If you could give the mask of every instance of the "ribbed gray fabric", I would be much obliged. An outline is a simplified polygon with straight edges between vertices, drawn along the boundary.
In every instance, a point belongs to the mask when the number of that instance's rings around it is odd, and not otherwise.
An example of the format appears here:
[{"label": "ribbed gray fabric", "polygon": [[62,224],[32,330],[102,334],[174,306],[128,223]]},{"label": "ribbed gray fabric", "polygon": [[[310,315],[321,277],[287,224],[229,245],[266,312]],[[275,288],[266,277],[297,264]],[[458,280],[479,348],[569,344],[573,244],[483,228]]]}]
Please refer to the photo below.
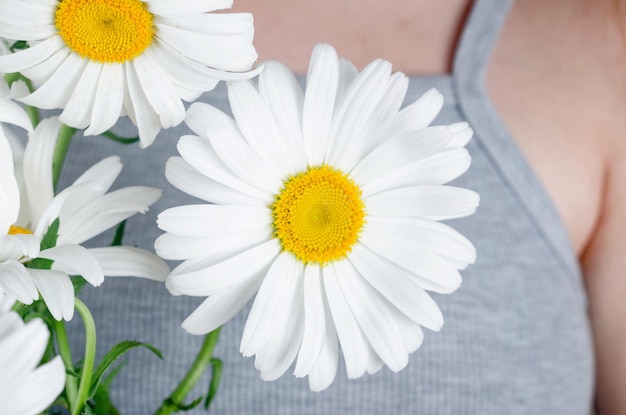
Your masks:
[{"label": "ribbed gray fabric", "polygon": [[[238,351],[246,310],[225,326],[215,354],[225,361],[221,387],[211,412],[215,414],[360,414],[494,414],[589,414],[591,406],[593,384],[593,353],[584,292],[577,262],[558,214],[492,106],[484,85],[485,67],[511,2],[505,0],[478,0],[473,7],[457,53],[452,76],[412,77],[406,102],[412,101],[432,86],[438,88],[447,99],[437,124],[467,120],[476,132],[468,148],[473,158],[471,169],[456,184],[479,191],[482,203],[476,215],[451,223],[477,245],[478,262],[464,271],[464,285],[452,296],[434,295],[447,321],[441,333],[426,332],[424,345],[412,355],[408,367],[397,375],[384,368],[377,374],[348,382],[342,360],[335,383],[323,393],[310,393],[306,381],[287,374],[276,382],[261,382],[251,359],[244,359]],[[188,367],[202,339],[185,333],[178,325],[202,299],[170,296],[162,285],[148,281],[110,278],[99,288],[86,287],[81,295],[91,308],[98,325],[100,355],[115,343],[130,338],[152,343],[164,352],[164,362],[143,350],[133,351],[113,387],[113,399],[126,415],[150,414],[172,389]],[[164,188],[164,196],[147,215],[129,220],[125,243],[151,249],[153,241],[160,233],[154,224],[157,213],[171,206],[198,202],[167,185],[163,173],[166,160],[175,153],[176,140],[188,131],[183,126],[161,133],[154,145],[145,150],[112,144],[101,138],[86,137],[75,140],[70,150],[71,163],[64,173],[65,183],[108,154],[120,154],[126,168],[115,186],[142,184]],[[223,109],[228,105],[224,85],[202,98]],[[191,398],[207,390],[207,377]],[[118,130],[131,135],[129,125],[121,122]],[[82,341],[76,337],[74,346],[77,351]],[[72,331],[80,329],[78,321],[72,323]],[[110,241],[110,233],[99,240]],[[200,408],[189,413],[205,413]]]}]

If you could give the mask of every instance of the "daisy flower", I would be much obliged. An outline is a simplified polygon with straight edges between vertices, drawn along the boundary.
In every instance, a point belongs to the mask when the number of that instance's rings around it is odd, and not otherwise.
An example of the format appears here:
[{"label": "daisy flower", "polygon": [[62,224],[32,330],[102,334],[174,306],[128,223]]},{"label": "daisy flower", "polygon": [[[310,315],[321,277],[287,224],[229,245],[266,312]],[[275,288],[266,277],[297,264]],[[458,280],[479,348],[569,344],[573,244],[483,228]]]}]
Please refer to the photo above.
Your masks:
[{"label": "daisy flower", "polygon": [[229,82],[228,93],[234,120],[210,105],[195,103],[188,110],[186,122],[198,136],[183,136],[177,145],[181,156],[170,159],[165,170],[169,181],[179,189],[211,203],[170,208],[158,216],[159,227],[166,232],[155,243],[157,254],[166,259],[184,260],[168,277],[166,285],[173,295],[209,296],[183,323],[184,328],[194,334],[208,333],[228,321],[256,294],[245,325],[240,348],[244,356],[255,356],[255,365],[264,380],[278,379],[295,361],[295,376],[308,376],[310,388],[319,391],[329,386],[336,374],[340,346],[349,378],[357,378],[387,365],[392,371],[402,370],[423,339],[422,326],[437,332],[443,325],[442,313],[427,292],[450,293],[462,283],[459,271],[475,260],[475,249],[465,237],[439,221],[473,214],[480,198],[471,190],[443,185],[463,173],[470,166],[470,157],[464,146],[473,133],[466,123],[428,127],[442,106],[442,96],[433,90],[401,110],[409,79],[401,73],[392,74],[390,62],[376,60],[359,73],[348,61],[339,59],[331,46],[319,45],[313,50],[304,93],[294,75],[280,63],[268,62],[256,85],[252,81]]},{"label": "daisy flower", "polygon": [[25,324],[17,313],[8,311],[11,301],[0,293],[0,368],[0,399],[3,415],[37,415],[51,405],[64,389],[65,383],[65,368],[59,356],[42,365],[38,366],[47,347],[49,335],[48,329],[41,319],[36,318]]},{"label": "daisy flower", "polygon": [[[10,234],[20,234],[4,236],[4,241],[19,238],[27,238],[31,243],[17,255],[1,246],[2,256],[12,255],[13,259],[0,264],[0,287],[27,305],[41,296],[54,318],[69,320],[74,316],[74,287],[68,275],[80,275],[93,286],[101,285],[105,276],[134,276],[163,281],[169,271],[167,265],[155,255],[133,247],[121,247],[85,248],[82,243],[107,230],[136,213],[144,213],[160,196],[160,190],[141,186],[129,187],[107,192],[123,168],[117,157],[107,158],[90,168],[69,187],[54,196],[52,181],[52,163],[53,153],[61,123],[54,117],[41,122],[29,139],[23,158],[23,171],[24,191],[28,204],[22,207],[21,221],[11,227]],[[54,223],[58,223],[58,229],[51,231],[58,236],[52,245],[39,247],[44,237]],[[14,213],[19,207],[19,194],[15,192],[6,200]],[[34,258],[48,260],[49,267],[34,266]],[[11,223],[13,214],[6,223]]]},{"label": "daisy flower", "polygon": [[[26,292],[25,296],[19,296],[23,298],[36,295],[36,290],[28,284],[29,278],[26,270],[20,261],[30,257],[35,257],[39,251],[39,238],[14,225],[18,219],[20,208],[20,193],[17,179],[14,174],[14,163],[12,150],[4,130],[0,123],[0,297],[5,292],[12,292],[17,295]],[[0,122],[8,122],[22,127],[28,131],[33,131],[27,115],[22,108],[10,99],[9,89],[0,73]]]},{"label": "daisy flower", "polygon": [[127,115],[138,128],[142,146],[150,145],[161,128],[169,128],[183,121],[185,112],[182,100],[193,101],[203,92],[212,90],[219,81],[247,78],[255,75],[257,71],[247,72],[258,56],[252,44],[253,32],[253,15],[246,13],[207,13],[212,11],[229,8],[233,0],[34,0],[16,2],[0,1],[0,38],[27,40],[32,47],[0,58],[0,72],[20,72],[40,87],[20,100],[26,104],[45,109],[63,108],[60,120],[70,126],[86,130],[86,135],[98,135],[113,126],[121,115]]}]

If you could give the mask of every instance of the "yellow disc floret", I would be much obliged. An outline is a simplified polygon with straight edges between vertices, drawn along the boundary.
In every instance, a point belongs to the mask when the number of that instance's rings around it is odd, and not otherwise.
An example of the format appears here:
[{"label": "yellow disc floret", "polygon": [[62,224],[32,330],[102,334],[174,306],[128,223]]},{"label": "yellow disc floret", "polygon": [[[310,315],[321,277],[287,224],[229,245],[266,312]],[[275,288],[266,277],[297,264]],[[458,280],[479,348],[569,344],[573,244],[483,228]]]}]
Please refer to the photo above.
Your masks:
[{"label": "yellow disc floret", "polygon": [[358,238],[364,223],[365,208],[359,187],[345,174],[328,166],[324,165],[320,167],[310,168],[286,181],[282,190],[271,207],[273,212],[275,237],[279,239],[284,249],[292,253],[304,263],[317,263],[323,266],[329,262],[343,258],[347,255]]},{"label": "yellow disc floret", "polygon": [[28,234],[32,234],[32,230],[31,232],[29,229],[17,226],[11,225],[9,229],[9,230],[8,234],[11,235]]},{"label": "yellow disc floret", "polygon": [[122,63],[133,59],[138,56],[151,45],[154,35],[153,16],[147,9],[145,3],[139,0],[61,0],[57,8],[55,18],[55,25],[60,35],[70,49],[85,58],[102,63]]}]

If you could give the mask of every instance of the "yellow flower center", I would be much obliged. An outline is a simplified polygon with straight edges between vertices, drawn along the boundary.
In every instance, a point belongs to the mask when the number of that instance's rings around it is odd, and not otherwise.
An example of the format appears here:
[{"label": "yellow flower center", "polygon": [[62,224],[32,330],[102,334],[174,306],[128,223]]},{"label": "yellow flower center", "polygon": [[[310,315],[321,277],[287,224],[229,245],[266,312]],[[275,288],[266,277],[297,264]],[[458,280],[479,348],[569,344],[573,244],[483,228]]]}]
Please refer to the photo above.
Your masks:
[{"label": "yellow flower center", "polygon": [[358,238],[364,223],[365,207],[361,197],[361,190],[347,175],[328,166],[324,166],[312,168],[289,179],[284,183],[284,187],[271,206],[274,219],[274,234],[280,241],[284,250],[291,252],[304,263],[317,263],[323,266],[331,261],[343,258],[347,255]]},{"label": "yellow flower center", "polygon": [[138,56],[151,45],[154,35],[153,16],[147,9],[145,3],[139,0],[61,0],[56,10],[55,25],[60,35],[69,48],[81,56],[100,63],[120,63],[131,60]]},{"label": "yellow flower center", "polygon": [[9,235],[28,234],[32,234],[33,232],[26,228],[21,227],[17,226],[11,225],[8,233]]}]

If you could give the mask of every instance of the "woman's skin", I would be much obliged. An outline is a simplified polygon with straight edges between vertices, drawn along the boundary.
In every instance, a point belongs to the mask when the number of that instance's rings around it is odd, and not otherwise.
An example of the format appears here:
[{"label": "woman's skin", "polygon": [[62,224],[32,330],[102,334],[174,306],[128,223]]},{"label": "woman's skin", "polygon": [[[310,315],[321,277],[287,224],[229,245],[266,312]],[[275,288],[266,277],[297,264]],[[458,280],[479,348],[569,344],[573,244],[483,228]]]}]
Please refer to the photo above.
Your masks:
[{"label": "woman's skin", "polygon": [[[597,414],[626,414],[626,229],[626,19],[626,2],[622,0],[518,0],[513,7],[488,67],[487,86],[496,108],[552,198],[565,224],[585,275],[597,357]],[[341,56],[348,58],[360,69],[374,58],[386,58],[394,64],[394,69],[411,75],[450,74],[454,50],[472,0],[394,0],[386,2],[370,0],[235,0],[235,10],[252,12],[255,17],[255,42],[260,60],[277,59],[297,73],[305,74],[313,45],[320,42],[333,44]]]}]

